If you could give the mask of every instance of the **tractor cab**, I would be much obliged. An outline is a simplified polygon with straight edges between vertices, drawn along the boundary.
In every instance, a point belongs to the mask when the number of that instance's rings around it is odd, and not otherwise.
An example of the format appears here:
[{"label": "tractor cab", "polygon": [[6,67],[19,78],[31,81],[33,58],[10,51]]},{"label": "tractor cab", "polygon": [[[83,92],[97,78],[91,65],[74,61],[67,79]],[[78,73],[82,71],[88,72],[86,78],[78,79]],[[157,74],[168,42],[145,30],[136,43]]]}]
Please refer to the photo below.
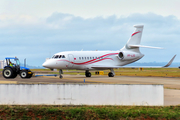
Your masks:
[{"label": "tractor cab", "polygon": [[20,66],[20,64],[19,59],[15,57],[15,58],[10,57],[12,58],[8,57],[6,59],[5,57],[7,66],[10,66],[11,63],[15,65]]},{"label": "tractor cab", "polygon": [[19,59],[15,57],[16,58],[9,57],[5,58],[6,60],[6,64],[7,66],[12,68],[13,69],[18,73],[20,70],[20,64]]},{"label": "tractor cab", "polygon": [[29,68],[23,67],[20,66],[20,63],[18,58],[14,57],[7,57],[5,58],[6,60],[6,65],[3,70],[2,75],[3,73],[4,78],[14,78],[18,75],[16,74],[19,74],[21,78],[31,78],[33,73],[31,72]]}]

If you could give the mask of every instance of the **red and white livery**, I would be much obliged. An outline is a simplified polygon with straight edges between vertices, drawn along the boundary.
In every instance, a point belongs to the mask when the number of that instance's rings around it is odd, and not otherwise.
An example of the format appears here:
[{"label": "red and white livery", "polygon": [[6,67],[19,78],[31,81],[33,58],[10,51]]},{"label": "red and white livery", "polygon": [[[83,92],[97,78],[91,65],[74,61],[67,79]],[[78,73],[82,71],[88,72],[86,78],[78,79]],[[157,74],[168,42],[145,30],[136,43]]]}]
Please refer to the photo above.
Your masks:
[{"label": "red and white livery", "polygon": [[[143,31],[143,25],[135,25],[135,30],[126,44],[123,48],[117,51],[71,51],[61,52],[54,54],[52,58],[48,60],[43,63],[43,66],[50,69],[59,69],[60,77],[61,79],[62,77],[63,69],[72,69],[85,70],[85,76],[87,77],[91,77],[91,73],[88,71],[93,70],[99,70],[110,69],[110,71],[108,75],[110,77],[114,77],[115,73],[113,69],[114,68],[119,68],[123,67],[123,66],[134,62],[142,58],[144,55],[140,52],[139,47],[155,48],[160,49],[162,48],[156,47],[146,46],[140,45],[142,33]],[[163,67],[168,67],[172,62],[175,57],[175,55],[168,64]]]}]

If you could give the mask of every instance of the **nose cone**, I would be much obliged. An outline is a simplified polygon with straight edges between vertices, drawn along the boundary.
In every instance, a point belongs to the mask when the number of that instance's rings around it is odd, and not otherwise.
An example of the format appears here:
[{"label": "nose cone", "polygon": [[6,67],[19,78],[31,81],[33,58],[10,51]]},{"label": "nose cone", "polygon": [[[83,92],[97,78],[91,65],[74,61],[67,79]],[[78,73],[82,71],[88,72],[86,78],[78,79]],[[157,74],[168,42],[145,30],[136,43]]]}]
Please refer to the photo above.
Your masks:
[{"label": "nose cone", "polygon": [[48,68],[52,68],[52,66],[50,60],[45,61],[42,65],[43,67]]},{"label": "nose cone", "polygon": [[45,62],[41,65],[44,67],[47,67],[47,62]]},{"label": "nose cone", "polygon": [[44,67],[48,68],[48,66],[47,62],[45,62],[41,65]]}]

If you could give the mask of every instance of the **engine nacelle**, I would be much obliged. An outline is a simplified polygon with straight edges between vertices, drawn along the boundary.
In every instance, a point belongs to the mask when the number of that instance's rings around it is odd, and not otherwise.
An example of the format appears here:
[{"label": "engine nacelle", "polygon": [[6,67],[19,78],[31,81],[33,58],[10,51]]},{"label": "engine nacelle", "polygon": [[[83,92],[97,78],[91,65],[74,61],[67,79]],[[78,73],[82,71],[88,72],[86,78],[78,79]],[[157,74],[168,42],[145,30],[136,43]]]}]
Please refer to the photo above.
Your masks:
[{"label": "engine nacelle", "polygon": [[120,60],[132,60],[138,58],[140,58],[142,56],[141,53],[132,52],[126,51],[122,51],[124,52],[119,52],[118,57]]}]

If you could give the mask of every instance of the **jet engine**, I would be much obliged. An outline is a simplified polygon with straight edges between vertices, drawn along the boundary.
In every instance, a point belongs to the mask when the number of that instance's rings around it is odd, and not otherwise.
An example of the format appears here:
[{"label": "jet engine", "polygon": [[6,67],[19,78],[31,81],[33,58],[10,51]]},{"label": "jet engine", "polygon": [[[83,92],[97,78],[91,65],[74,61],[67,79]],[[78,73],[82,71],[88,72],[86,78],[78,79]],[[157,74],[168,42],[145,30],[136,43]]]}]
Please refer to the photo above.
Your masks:
[{"label": "jet engine", "polygon": [[141,56],[140,53],[132,52],[126,51],[122,51],[124,52],[119,52],[118,56],[117,57],[121,60],[132,60],[140,57]]}]

